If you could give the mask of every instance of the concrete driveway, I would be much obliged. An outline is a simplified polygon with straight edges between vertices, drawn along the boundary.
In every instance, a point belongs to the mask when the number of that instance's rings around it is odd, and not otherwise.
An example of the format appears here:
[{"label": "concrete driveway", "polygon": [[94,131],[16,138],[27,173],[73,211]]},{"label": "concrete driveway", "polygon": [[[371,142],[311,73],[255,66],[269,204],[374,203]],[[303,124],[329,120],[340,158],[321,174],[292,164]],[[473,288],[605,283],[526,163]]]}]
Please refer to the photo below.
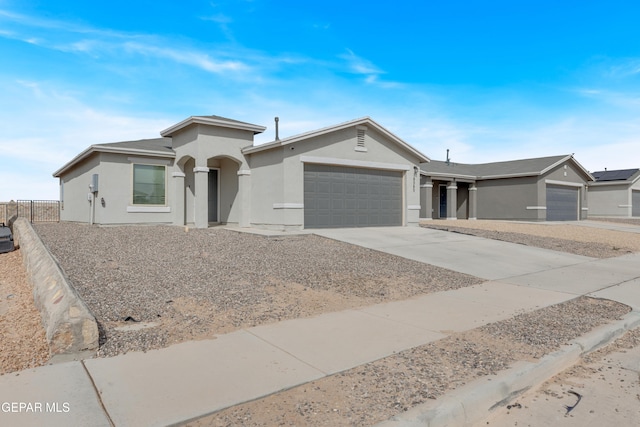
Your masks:
[{"label": "concrete driveway", "polygon": [[587,263],[595,259],[592,258],[467,235],[418,227],[377,227],[371,228],[330,229],[316,230],[315,234],[336,240],[353,244],[460,272],[488,280],[498,280]]}]

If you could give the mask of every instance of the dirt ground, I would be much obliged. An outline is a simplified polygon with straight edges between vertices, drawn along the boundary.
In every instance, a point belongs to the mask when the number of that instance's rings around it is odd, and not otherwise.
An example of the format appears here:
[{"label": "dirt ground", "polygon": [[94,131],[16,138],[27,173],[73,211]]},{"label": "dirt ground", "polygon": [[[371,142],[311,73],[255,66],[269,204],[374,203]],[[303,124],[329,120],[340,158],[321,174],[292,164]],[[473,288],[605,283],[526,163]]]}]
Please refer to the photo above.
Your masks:
[{"label": "dirt ground", "polygon": [[34,306],[32,290],[27,282],[26,273],[23,266],[20,249],[9,253],[0,254],[0,375],[43,365],[49,360],[49,349],[39,313]]},{"label": "dirt ground", "polygon": [[[438,342],[423,346],[314,382],[249,403],[230,408],[189,424],[194,426],[337,425],[370,425],[430,399],[436,399],[448,391],[482,376],[495,374],[517,360],[538,358],[572,338],[567,333],[583,333],[598,325],[618,318],[629,310],[627,306],[607,301],[583,298],[555,307],[544,309],[474,330],[456,334]],[[31,291],[26,283],[19,251],[0,256],[0,372],[5,373],[45,364],[48,358],[48,351],[38,313],[34,310]],[[360,299],[366,297],[374,303],[387,298],[399,298],[403,295],[389,295],[395,285],[391,276],[371,287],[371,280],[381,281],[377,272],[375,278],[359,277],[362,282],[356,289],[367,289],[367,294],[346,295],[331,287],[321,288],[290,280],[285,286],[275,285],[270,281],[263,287],[259,304],[244,304],[252,308],[251,323],[286,316],[301,306],[310,307],[317,313],[363,303]],[[515,223],[513,234],[538,236],[550,228],[556,237],[561,234],[564,242],[579,242],[578,247],[587,248],[599,237],[603,245],[621,244],[619,232],[606,231],[598,237],[585,238],[586,227],[564,225],[524,227]],[[198,318],[212,308],[198,303],[198,299],[186,296],[161,300],[169,306],[177,318],[187,321],[186,328],[181,328],[190,339],[202,338]],[[239,326],[236,312],[243,313],[243,305],[224,311],[229,318],[217,320],[233,329]],[[353,255],[353,248],[333,248],[332,265]],[[105,262],[104,271],[121,274],[124,269],[121,261],[114,257]],[[237,282],[227,299],[236,303],[243,298],[244,282]],[[286,242],[269,242],[264,250],[283,250],[288,247],[297,250],[297,243]],[[347,283],[350,279],[339,272],[331,275],[331,285]],[[201,246],[199,258],[213,263],[213,254]],[[169,341],[182,341],[186,336],[169,337]],[[139,338],[144,341],[149,337],[143,329]],[[384,293],[368,296],[371,288]],[[542,344],[529,340],[534,335],[542,340]],[[582,319],[580,324],[570,324],[573,319]],[[371,260],[371,253],[363,254],[362,258]],[[629,250],[640,250],[631,245],[624,245]],[[168,262],[175,263],[175,257],[169,257]],[[128,235],[133,234],[133,228],[126,230]],[[352,268],[354,264],[350,262],[345,268]],[[562,329],[557,325],[570,325]],[[315,279],[324,277],[317,273]]]}]

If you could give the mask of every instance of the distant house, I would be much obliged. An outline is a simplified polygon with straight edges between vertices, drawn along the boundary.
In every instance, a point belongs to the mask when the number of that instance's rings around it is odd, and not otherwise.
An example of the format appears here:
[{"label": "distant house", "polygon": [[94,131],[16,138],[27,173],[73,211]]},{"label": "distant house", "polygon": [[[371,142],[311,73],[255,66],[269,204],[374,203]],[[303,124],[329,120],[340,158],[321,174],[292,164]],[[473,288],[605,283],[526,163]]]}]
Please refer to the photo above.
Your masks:
[{"label": "distant house", "polygon": [[256,146],[253,136],[264,131],[266,127],[217,116],[192,116],[160,132],[161,138],[91,145],[54,173],[60,182],[61,220],[105,224],[160,224],[191,225],[202,229],[218,223],[286,230],[303,228],[418,225],[420,202],[419,165],[430,161],[425,155],[368,117],[355,120]]},{"label": "distant house", "polygon": [[640,169],[626,169],[624,170],[599,171],[593,173],[596,182],[589,184],[589,190],[590,216],[630,218],[628,217],[640,217]]},{"label": "distant house", "polygon": [[586,219],[588,210],[587,199],[587,187],[594,179],[592,175],[580,165],[572,155],[555,156],[479,164],[463,164],[433,160],[422,165],[421,176],[421,219],[488,219],[542,221],[558,221]]}]

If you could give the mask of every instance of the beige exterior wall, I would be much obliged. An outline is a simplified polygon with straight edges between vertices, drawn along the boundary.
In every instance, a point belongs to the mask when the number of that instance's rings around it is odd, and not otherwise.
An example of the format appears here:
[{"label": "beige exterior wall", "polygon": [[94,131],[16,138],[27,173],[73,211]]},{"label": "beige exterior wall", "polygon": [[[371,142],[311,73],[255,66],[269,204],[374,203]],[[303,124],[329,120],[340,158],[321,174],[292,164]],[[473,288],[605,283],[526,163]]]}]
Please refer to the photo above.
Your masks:
[{"label": "beige exterior wall", "polygon": [[70,173],[64,175],[60,178],[63,189],[60,217],[62,221],[83,222],[90,222],[91,214],[91,206],[88,200],[89,188],[93,174],[100,173],[99,155],[95,155],[77,165]]},{"label": "beige exterior wall", "polygon": [[589,216],[615,217],[630,217],[631,206],[629,185],[626,183],[615,185],[608,184],[602,185],[593,185],[589,187],[589,201],[590,205]]},{"label": "beige exterior wall", "polygon": [[420,176],[415,173],[415,187],[413,167],[419,165],[419,159],[382,135],[370,127],[366,130],[365,141],[366,151],[356,151],[356,126],[268,150],[249,155],[252,172],[252,225],[273,228],[295,229],[304,227],[304,163],[336,164],[375,169],[385,168],[404,171],[404,225],[417,225],[420,205],[419,195],[420,185]]}]

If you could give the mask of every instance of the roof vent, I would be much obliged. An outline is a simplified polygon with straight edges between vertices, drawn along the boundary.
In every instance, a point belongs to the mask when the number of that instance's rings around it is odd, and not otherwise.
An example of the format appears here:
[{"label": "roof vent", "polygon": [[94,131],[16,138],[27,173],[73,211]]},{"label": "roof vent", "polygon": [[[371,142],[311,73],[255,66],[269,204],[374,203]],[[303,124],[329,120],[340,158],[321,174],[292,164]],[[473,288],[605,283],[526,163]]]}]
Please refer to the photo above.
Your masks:
[{"label": "roof vent", "polygon": [[449,149],[447,149],[446,162],[447,165],[450,165]]},{"label": "roof vent", "polygon": [[279,117],[276,117],[274,118],[275,122],[275,140],[278,141],[280,140],[279,135]]}]

